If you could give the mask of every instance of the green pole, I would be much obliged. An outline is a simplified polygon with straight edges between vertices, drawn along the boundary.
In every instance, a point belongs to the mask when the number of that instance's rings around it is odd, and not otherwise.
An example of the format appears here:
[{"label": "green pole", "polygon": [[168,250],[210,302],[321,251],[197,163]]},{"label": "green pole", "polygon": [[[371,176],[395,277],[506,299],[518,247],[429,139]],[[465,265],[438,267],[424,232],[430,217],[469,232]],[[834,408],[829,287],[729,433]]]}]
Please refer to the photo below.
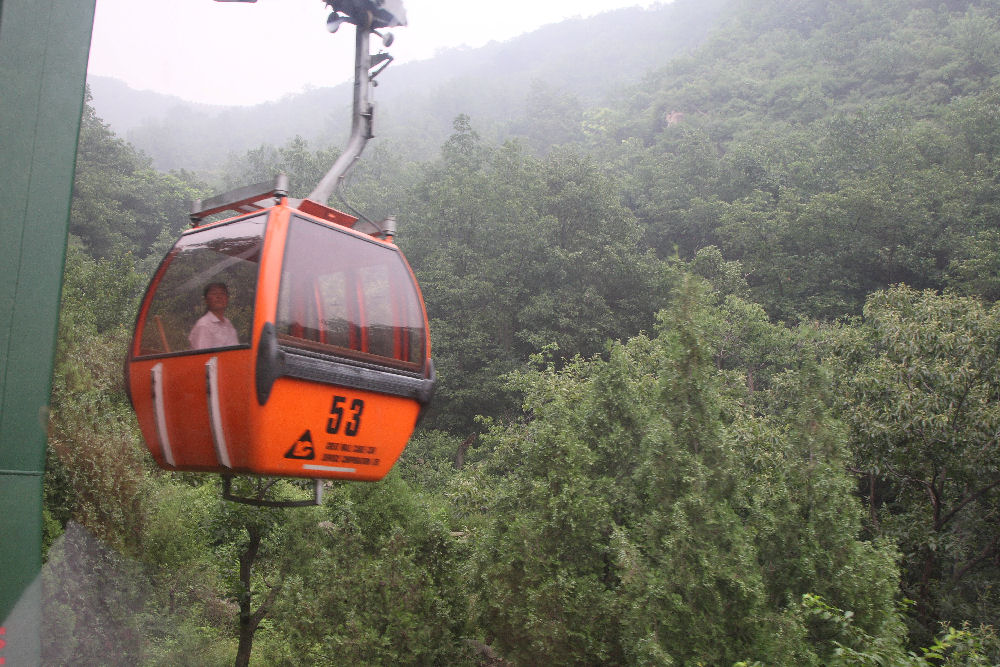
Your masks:
[{"label": "green pole", "polygon": [[0,0],[0,629],[0,664],[29,665],[40,664],[42,486],[45,458],[47,409],[50,393],[62,275],[88,55],[96,0]]}]

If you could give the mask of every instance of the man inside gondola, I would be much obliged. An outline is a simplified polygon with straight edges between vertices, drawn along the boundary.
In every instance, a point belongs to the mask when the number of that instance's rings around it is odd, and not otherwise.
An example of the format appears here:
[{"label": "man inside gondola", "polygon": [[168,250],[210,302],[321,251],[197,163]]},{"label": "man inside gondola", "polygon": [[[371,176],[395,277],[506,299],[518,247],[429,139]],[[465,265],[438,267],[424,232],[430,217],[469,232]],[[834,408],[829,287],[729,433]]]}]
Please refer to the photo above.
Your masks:
[{"label": "man inside gondola", "polygon": [[189,335],[189,340],[192,349],[199,349],[234,346],[239,344],[237,332],[231,321],[224,315],[229,299],[228,287],[223,282],[215,282],[207,285],[203,291],[206,308],[206,312],[195,324]]}]

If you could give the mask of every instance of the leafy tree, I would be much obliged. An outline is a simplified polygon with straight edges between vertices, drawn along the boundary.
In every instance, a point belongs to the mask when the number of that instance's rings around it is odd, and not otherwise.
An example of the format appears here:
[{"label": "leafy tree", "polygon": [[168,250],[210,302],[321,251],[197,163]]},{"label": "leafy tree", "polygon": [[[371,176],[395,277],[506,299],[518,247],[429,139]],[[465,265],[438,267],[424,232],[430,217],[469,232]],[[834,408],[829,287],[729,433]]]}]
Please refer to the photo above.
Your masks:
[{"label": "leafy tree", "polygon": [[925,641],[940,622],[993,622],[1000,612],[995,586],[1000,548],[994,523],[1000,509],[1000,463],[996,441],[1000,426],[998,371],[1000,327],[997,310],[973,299],[899,287],[873,294],[866,302],[863,325],[844,342],[844,416],[851,428],[851,442],[857,472],[863,476],[871,530],[896,540],[903,554],[903,592],[917,602],[917,620],[924,630],[917,637]]},{"label": "leafy tree", "polygon": [[148,464],[135,447],[136,430],[123,383],[121,363],[128,340],[139,283],[129,255],[90,261],[78,250],[70,248],[67,258],[51,406],[46,510],[63,527],[72,519],[99,537],[118,547],[134,546],[142,524],[143,486]]},{"label": "leafy tree", "polygon": [[[803,345],[768,323],[762,312],[733,299],[721,306],[696,278],[682,282],[652,339],[641,336],[613,347],[608,360],[577,360],[560,371],[554,367],[521,375],[518,384],[526,394],[524,422],[495,426],[483,445],[491,453],[467,473],[479,488],[466,502],[485,507],[490,522],[475,533],[475,567],[481,623],[497,651],[514,663],[730,663],[750,653],[774,663],[819,664],[826,651],[821,634],[814,638],[796,600],[813,589],[858,609],[861,625],[880,637],[891,629],[895,575],[891,549],[859,540],[860,513],[844,468],[843,430],[829,412],[829,376],[822,371],[817,344],[811,343],[812,364],[789,362]],[[745,361],[776,345],[788,356],[764,361],[769,379],[749,393]],[[741,354],[723,353],[727,345],[741,348]]]},{"label": "leafy tree", "polygon": [[[284,508],[262,507],[219,500],[210,522],[218,556],[222,559],[229,596],[238,606],[238,642],[235,664],[239,667],[249,665],[255,635],[262,622],[270,615],[278,596],[285,591],[286,581],[295,576],[298,580],[308,571],[316,549],[314,542],[317,510],[310,508]],[[287,481],[234,480],[235,493],[244,497],[281,501],[294,500],[295,490]]]},{"label": "leafy tree", "polygon": [[408,486],[395,472],[381,482],[372,484],[344,484],[329,488],[319,522],[310,528],[309,567],[296,573],[288,594],[276,599],[275,625],[296,648],[296,664],[323,665],[360,664],[467,664],[468,648],[463,641],[468,601],[462,571],[466,548],[452,536],[440,502]]},{"label": "leafy tree", "polygon": [[186,225],[190,202],[206,195],[206,189],[188,172],[161,173],[153,169],[149,158],[115,135],[96,114],[89,102],[84,106],[77,157],[77,173],[70,219],[70,233],[92,257],[107,257],[115,253],[129,252],[141,258],[166,252],[161,236],[166,230],[168,238],[176,236]]},{"label": "leafy tree", "polygon": [[[825,602],[822,597],[805,593],[802,602],[804,609],[816,621],[835,630],[837,638],[832,642],[836,648],[826,664],[836,667],[851,665],[895,665],[900,667],[959,666],[983,666],[996,663],[995,655],[1000,647],[994,630],[988,626],[972,628],[965,624],[959,629],[950,626],[943,629],[930,646],[920,648],[919,652],[907,651],[904,645],[902,629],[894,636],[873,637],[855,625],[853,612],[840,609]],[[736,667],[750,667],[745,663],[740,662]]]},{"label": "leafy tree", "polygon": [[524,133],[532,147],[542,155],[554,146],[564,145],[578,141],[582,138],[582,127],[583,111],[581,103],[575,96],[537,79],[532,82],[527,95],[525,107]]},{"label": "leafy tree", "polygon": [[339,153],[336,149],[328,148],[310,151],[308,141],[297,135],[285,145],[280,147],[264,144],[237,157],[231,157],[226,169],[226,188],[235,188],[254,183],[271,181],[277,173],[284,173],[288,176],[291,189],[290,196],[304,198],[319,182],[334,163]]},{"label": "leafy tree", "polygon": [[[456,132],[442,148],[442,159],[431,167],[416,193],[410,217],[415,220],[406,249],[422,285],[435,341],[435,355],[442,384],[431,423],[455,429],[469,429],[472,416],[509,413],[514,406],[498,377],[518,367],[529,355],[554,342],[565,356],[599,353],[609,339],[651,327],[655,310],[662,304],[669,280],[660,262],[644,250],[638,223],[616,196],[614,180],[604,174],[593,160],[568,149],[553,150],[544,160],[527,156],[516,142],[494,149],[484,146],[467,118],[459,116],[455,123]],[[442,409],[451,414],[447,424],[433,421]]]}]

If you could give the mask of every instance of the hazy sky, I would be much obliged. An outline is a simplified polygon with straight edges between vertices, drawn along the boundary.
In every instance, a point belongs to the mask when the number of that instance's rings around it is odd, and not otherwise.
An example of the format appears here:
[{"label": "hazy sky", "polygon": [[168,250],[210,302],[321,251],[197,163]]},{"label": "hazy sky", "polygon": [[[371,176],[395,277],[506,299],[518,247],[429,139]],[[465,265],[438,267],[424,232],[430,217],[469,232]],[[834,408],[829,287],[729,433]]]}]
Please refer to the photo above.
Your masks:
[{"label": "hazy sky", "polygon": [[[137,89],[170,93],[191,101],[218,104],[251,104],[274,99],[309,88],[335,85],[352,78],[354,26],[346,26],[332,36],[324,27],[328,10],[322,0],[259,0],[255,3],[217,2],[210,0],[173,0],[161,4],[146,0],[98,0],[89,63],[89,73],[117,78]],[[478,47],[495,40],[500,41],[570,17],[586,17],[616,8],[657,4],[649,0],[513,0],[486,2],[479,0],[404,0],[409,26],[393,29],[396,40],[389,50],[398,63],[429,58],[440,50],[462,46]],[[376,37],[372,47],[381,46]]]}]

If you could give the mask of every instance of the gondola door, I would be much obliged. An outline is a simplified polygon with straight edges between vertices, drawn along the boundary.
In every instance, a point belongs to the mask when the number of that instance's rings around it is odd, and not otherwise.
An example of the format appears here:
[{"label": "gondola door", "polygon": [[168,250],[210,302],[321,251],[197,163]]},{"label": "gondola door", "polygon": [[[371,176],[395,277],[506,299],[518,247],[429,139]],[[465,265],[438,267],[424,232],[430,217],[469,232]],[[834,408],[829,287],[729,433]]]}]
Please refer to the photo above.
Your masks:
[{"label": "gondola door", "polygon": [[[230,222],[198,228],[185,233],[161,264],[148,290],[139,314],[128,366],[129,389],[144,438],[158,464],[169,469],[228,472],[245,470],[252,437],[246,396],[252,394],[254,361],[251,337],[258,275],[267,221],[267,213]],[[213,299],[215,313],[208,308]]]}]

